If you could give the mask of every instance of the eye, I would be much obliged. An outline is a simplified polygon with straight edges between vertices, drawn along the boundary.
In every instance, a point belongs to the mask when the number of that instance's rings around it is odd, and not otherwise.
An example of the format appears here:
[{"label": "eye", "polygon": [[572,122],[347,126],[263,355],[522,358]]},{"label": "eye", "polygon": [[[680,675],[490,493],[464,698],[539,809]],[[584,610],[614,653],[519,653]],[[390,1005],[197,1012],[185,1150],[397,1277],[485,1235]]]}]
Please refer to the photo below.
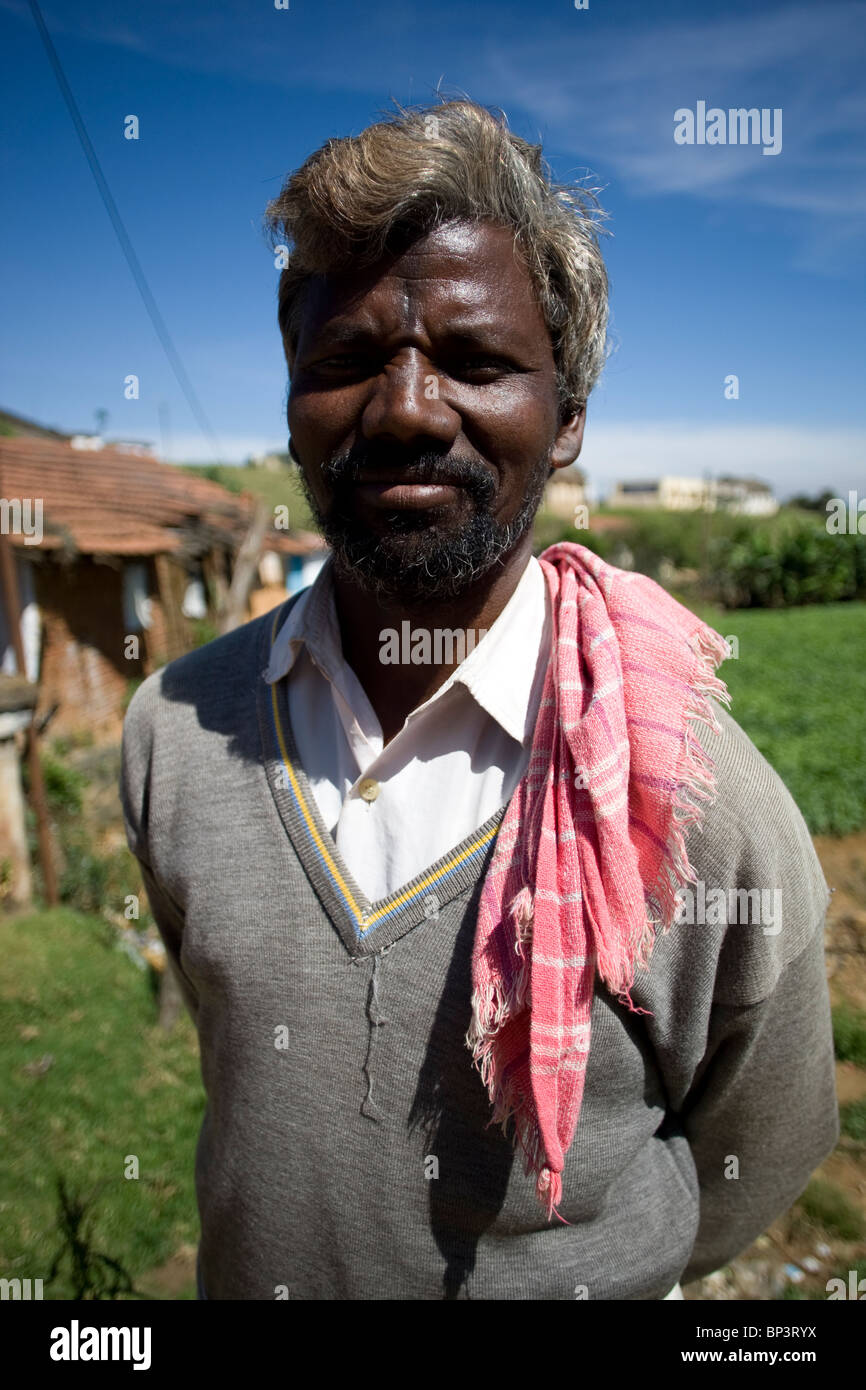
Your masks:
[{"label": "eye", "polygon": [[348,370],[358,369],[363,366],[369,365],[370,359],[359,353],[346,353],[337,355],[322,359],[315,364],[316,368],[330,368]]},{"label": "eye", "polygon": [[449,369],[452,376],[470,377],[474,376],[489,379],[493,377],[507,374],[513,370],[512,366],[506,360],[496,356],[487,354],[474,354],[468,357],[454,361]]}]

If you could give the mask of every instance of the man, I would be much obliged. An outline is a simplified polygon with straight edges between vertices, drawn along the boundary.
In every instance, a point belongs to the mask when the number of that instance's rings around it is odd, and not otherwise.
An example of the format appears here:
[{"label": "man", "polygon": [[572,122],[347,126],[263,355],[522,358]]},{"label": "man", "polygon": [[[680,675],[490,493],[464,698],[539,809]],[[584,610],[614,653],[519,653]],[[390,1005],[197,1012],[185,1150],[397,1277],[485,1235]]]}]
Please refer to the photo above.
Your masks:
[{"label": "man", "polygon": [[794,1200],[838,1136],[822,926],[828,893],[803,822],[786,789],[720,705],[723,642],[648,580],[605,567],[581,546],[559,546],[534,560],[531,527],[548,476],[580,455],[587,399],[603,360],[608,290],[589,197],[553,186],[539,154],[484,109],[464,100],[394,117],[313,154],[268,209],[273,238],[293,245],[280,285],[279,317],[291,381],[287,422],[306,493],[334,555],[313,586],[276,611],[173,663],[144,683],[126,716],[123,786],[128,832],[162,934],[199,1031],[207,1108],[195,1168],[202,1227],[198,1291],[208,1299],[664,1299],[741,1251]]}]

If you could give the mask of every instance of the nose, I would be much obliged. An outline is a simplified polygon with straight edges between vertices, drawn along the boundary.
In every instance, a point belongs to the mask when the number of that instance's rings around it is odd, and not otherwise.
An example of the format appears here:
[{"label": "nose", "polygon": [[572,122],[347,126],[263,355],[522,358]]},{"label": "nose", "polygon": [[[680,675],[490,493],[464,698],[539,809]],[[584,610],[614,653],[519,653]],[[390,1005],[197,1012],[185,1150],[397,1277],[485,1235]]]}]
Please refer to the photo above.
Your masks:
[{"label": "nose", "polygon": [[376,381],[373,393],[362,415],[361,430],[364,439],[391,438],[403,445],[424,437],[445,445],[452,445],[461,427],[461,417],[439,396],[439,379],[428,360],[415,349],[404,352],[387,364]]}]

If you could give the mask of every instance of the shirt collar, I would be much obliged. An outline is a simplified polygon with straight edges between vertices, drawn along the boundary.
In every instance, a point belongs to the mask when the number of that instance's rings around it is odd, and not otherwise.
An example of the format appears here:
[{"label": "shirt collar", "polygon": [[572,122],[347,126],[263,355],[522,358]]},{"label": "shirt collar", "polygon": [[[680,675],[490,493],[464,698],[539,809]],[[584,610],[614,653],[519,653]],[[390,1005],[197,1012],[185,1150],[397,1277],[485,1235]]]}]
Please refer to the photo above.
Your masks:
[{"label": "shirt collar", "polygon": [[332,562],[330,556],[311,586],[303,591],[294,603],[273,644],[268,665],[263,674],[267,683],[273,683],[289,674],[294,666],[305,645],[310,656],[328,680],[334,682],[345,665],[333,593]]},{"label": "shirt collar", "polygon": [[[489,630],[433,696],[411,713],[406,723],[413,721],[452,688],[459,685],[516,741],[525,745],[532,737],[546,669],[550,635],[550,619],[544,574],[536,558],[531,557],[512,596]],[[290,674],[303,647],[328,681],[337,688],[352,707],[355,678],[344,660],[333,592],[332,562],[329,558],[312,585],[294,603],[274,642],[264,679],[271,684]]]},{"label": "shirt collar", "polygon": [[512,596],[489,630],[429,701],[414,711],[412,717],[456,685],[462,685],[474,699],[512,738],[524,745],[532,739],[547,663],[550,633],[544,574],[536,558],[531,557]]}]

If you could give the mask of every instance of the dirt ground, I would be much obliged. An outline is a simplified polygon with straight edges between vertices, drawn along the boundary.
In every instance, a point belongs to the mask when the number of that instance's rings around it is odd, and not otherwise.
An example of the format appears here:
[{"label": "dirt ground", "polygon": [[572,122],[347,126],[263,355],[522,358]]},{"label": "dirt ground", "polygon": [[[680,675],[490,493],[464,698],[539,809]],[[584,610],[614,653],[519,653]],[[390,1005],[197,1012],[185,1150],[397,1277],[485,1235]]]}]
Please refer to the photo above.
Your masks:
[{"label": "dirt ground", "polygon": [[828,969],[831,997],[834,1004],[846,1003],[861,1010],[866,1010],[866,830],[842,838],[816,837],[814,841],[828,884],[834,892],[829,910],[826,936]]}]

